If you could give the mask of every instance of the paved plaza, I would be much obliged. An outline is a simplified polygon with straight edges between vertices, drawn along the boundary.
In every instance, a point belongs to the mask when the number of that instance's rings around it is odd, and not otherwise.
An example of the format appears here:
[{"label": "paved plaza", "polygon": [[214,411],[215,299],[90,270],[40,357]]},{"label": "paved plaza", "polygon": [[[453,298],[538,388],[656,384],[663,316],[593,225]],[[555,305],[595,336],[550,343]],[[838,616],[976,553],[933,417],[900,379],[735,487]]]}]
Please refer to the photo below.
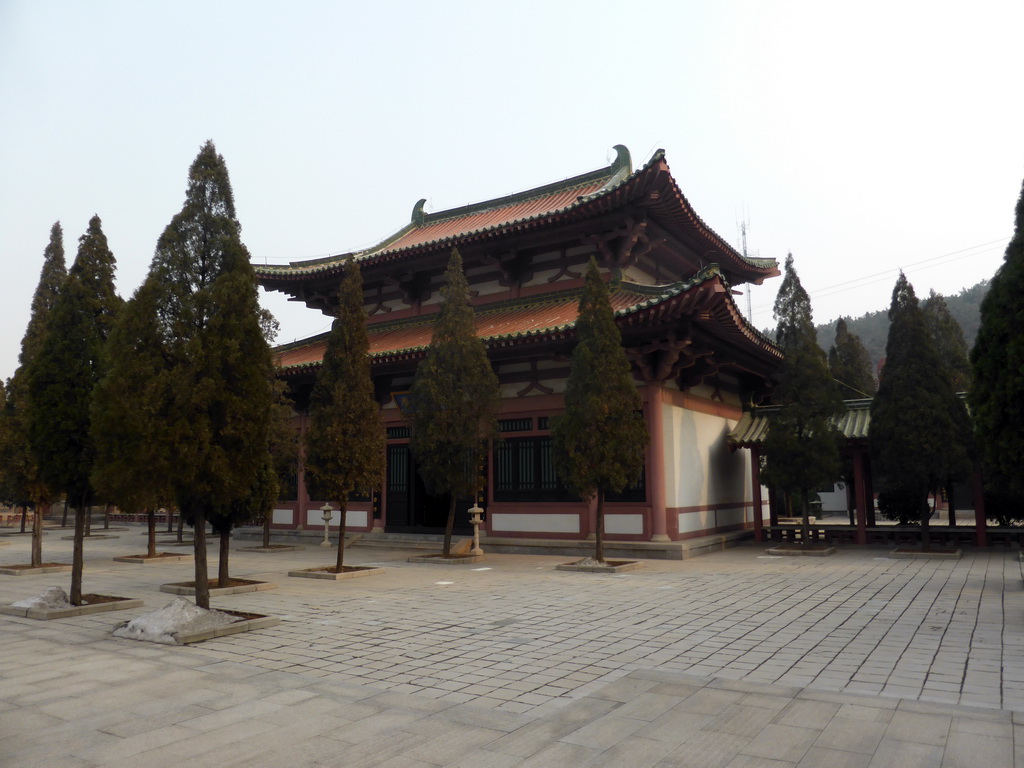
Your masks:
[{"label": "paved plaza", "polygon": [[[969,766],[1024,766],[1024,591],[1016,550],[970,551],[960,560],[894,560],[882,549],[848,547],[829,558],[771,558],[753,544],[682,561],[646,560],[642,569],[616,576],[555,571],[564,556],[490,554],[485,562],[467,566],[410,565],[409,550],[353,547],[346,562],[385,566],[384,574],[338,582],[288,578],[287,570],[333,563],[333,552],[314,547],[271,554],[232,550],[232,575],[275,582],[277,589],[213,598],[213,606],[278,616],[278,626],[181,647],[114,639],[112,625],[171,601],[159,585],[193,578],[191,562],[140,566],[111,560],[146,549],[142,526],[116,531],[117,539],[86,541],[85,591],[144,598],[144,608],[46,622],[0,615],[0,766],[23,766],[226,766],[456,768],[615,766],[622,768]],[[0,604],[32,596],[53,584],[69,588],[70,574],[0,576]],[[0,565],[28,561],[29,536],[0,536]],[[44,539],[44,560],[70,562],[71,542],[50,530]],[[215,573],[215,542],[211,542],[211,572]]]}]

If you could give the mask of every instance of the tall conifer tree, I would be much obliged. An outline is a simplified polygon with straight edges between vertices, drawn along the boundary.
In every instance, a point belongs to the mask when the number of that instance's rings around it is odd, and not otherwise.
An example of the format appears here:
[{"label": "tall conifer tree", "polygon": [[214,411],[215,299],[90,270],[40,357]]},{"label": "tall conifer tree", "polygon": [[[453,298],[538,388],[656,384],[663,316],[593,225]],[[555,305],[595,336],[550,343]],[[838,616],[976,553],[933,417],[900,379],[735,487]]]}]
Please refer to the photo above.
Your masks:
[{"label": "tall conifer tree", "polygon": [[254,478],[266,466],[268,416],[273,400],[273,363],[266,335],[271,325],[258,304],[256,283],[246,247],[242,244],[227,167],[211,141],[205,144],[190,168],[185,204],[160,236],[147,279],[153,283],[155,322],[159,335],[164,368],[148,412],[159,424],[170,453],[170,483],[182,513],[193,523],[195,534],[195,585],[197,606],[210,608],[205,525],[216,514],[226,515],[253,495]]},{"label": "tall conifer tree", "polygon": [[782,489],[790,508],[795,495],[800,499],[803,525],[802,540],[805,546],[810,543],[809,513],[811,492],[816,488],[837,479],[840,473],[839,438],[832,419],[843,410],[842,400],[829,372],[825,353],[817,343],[809,296],[802,286],[789,253],[785,263],[785,275],[774,305],[774,313],[777,324],[776,341],[785,355],[780,381],[772,399],[781,406],[779,411],[773,415],[764,444],[764,482]]},{"label": "tall conifer tree", "polygon": [[849,331],[845,318],[839,318],[836,327],[835,342],[828,353],[828,367],[843,399],[853,399],[873,396],[877,388],[872,370],[871,358],[859,337]]},{"label": "tall conifer tree", "polygon": [[1024,266],[1024,185],[1015,210],[1015,230],[1006,250],[1003,263],[994,276],[981,306],[981,323],[971,356],[975,379],[970,395],[978,445],[982,452],[986,493],[1019,516],[1024,502],[1024,419],[1024,350]]},{"label": "tall conifer tree", "polygon": [[418,366],[409,396],[409,413],[412,430],[410,447],[428,492],[439,495],[450,494],[449,507],[442,556],[449,557],[457,498],[474,494],[484,487],[483,468],[487,453],[487,442],[496,435],[496,418],[500,405],[500,392],[498,380],[488,360],[485,346],[476,333],[468,286],[459,252],[454,249],[446,271],[446,287],[442,289],[443,301],[433,327],[432,340],[425,357]]},{"label": "tall conifer tree", "polygon": [[618,328],[615,323],[608,287],[601,277],[596,263],[592,258],[587,271],[576,323],[576,345],[571,356],[570,373],[566,385],[564,414],[556,419],[551,432],[555,467],[563,482],[584,500],[596,499],[596,540],[594,560],[604,563],[604,500],[607,492],[619,492],[637,482],[643,469],[645,452],[650,439],[641,412],[642,402],[634,382]]},{"label": "tall conifer tree", "polygon": [[327,344],[322,366],[317,376],[310,402],[310,421],[305,440],[306,467],[318,498],[335,501],[339,506],[339,538],[335,571],[342,574],[344,568],[344,540],[348,499],[352,492],[370,493],[381,485],[384,477],[386,441],[380,408],[375,398],[371,373],[361,274],[357,263],[350,258],[339,290],[337,312]]},{"label": "tall conifer tree", "polygon": [[966,418],[957,416],[963,402],[957,398],[947,371],[938,354],[913,288],[901,272],[894,288],[889,313],[891,323],[886,346],[886,362],[882,371],[878,394],[872,402],[869,443],[873,467],[880,480],[879,506],[887,517],[919,521],[922,528],[922,546],[929,547],[929,522],[932,512],[928,504],[928,494],[935,493],[947,481],[960,450],[957,444],[966,437],[957,431]]},{"label": "tall conifer tree", "polygon": [[961,326],[950,312],[944,297],[933,290],[921,305],[925,320],[939,356],[946,368],[955,392],[967,392],[971,387],[971,370],[968,346]]},{"label": "tall conifer tree", "polygon": [[152,418],[151,405],[158,396],[163,385],[164,368],[159,330],[155,322],[157,285],[148,279],[122,309],[105,348],[106,373],[94,389],[91,407],[91,420],[96,453],[92,482],[98,492],[125,512],[146,514],[148,527],[147,556],[156,556],[156,508],[173,500],[173,494],[167,482],[171,467],[167,441],[161,433],[161,425]]},{"label": "tall conifer tree", "polygon": [[93,389],[104,374],[104,347],[122,303],[114,289],[115,260],[109,248],[98,215],[90,220],[87,233],[80,238],[77,256],[50,315],[42,345],[30,370],[29,387],[29,441],[39,466],[40,475],[49,487],[66,493],[75,510],[75,531],[70,599],[73,605],[81,605],[82,595],[83,540],[86,514],[93,500],[91,477],[95,456],[89,409]]},{"label": "tall conifer tree", "polygon": [[8,384],[5,409],[10,439],[2,459],[16,503],[22,507],[22,532],[30,505],[34,511],[31,556],[31,565],[36,566],[42,565],[42,507],[52,499],[51,491],[40,478],[37,464],[29,443],[29,395],[28,390],[29,372],[45,336],[48,319],[66,277],[66,265],[61,224],[57,221],[51,229],[49,242],[44,252],[44,260],[38,284],[32,299],[30,319],[22,340],[18,368]]}]

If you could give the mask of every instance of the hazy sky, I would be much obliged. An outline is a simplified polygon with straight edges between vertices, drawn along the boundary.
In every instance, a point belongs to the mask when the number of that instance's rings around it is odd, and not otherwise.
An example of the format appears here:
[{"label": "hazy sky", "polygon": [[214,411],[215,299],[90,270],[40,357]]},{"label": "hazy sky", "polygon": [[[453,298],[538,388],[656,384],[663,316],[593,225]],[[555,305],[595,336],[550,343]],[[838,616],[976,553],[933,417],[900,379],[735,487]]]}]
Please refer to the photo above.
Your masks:
[{"label": "hazy sky", "polygon": [[[0,378],[12,375],[51,225],[61,220],[69,266],[91,216],[98,213],[118,263],[118,290],[127,299],[144,279],[157,238],[183,202],[188,167],[205,140],[213,138],[231,173],[244,240],[256,263],[280,263],[352,250],[374,243],[406,223],[419,197],[434,211],[530,188],[605,165],[619,142],[629,147],[636,168],[662,147],[675,177],[701,218],[737,246],[740,220],[747,219],[749,253],[780,260],[791,250],[818,322],[883,308],[901,267],[922,296],[932,289],[949,295],[992,275],[1002,259],[1024,173],[1024,107],[1020,45],[1024,3],[1007,0],[830,3],[819,0],[735,0],[450,2],[186,2],[0,0],[0,259],[6,270],[0,288]],[[325,317],[270,293],[263,298],[282,323],[281,343],[328,328]],[[777,278],[752,293],[755,325],[770,327]]]}]

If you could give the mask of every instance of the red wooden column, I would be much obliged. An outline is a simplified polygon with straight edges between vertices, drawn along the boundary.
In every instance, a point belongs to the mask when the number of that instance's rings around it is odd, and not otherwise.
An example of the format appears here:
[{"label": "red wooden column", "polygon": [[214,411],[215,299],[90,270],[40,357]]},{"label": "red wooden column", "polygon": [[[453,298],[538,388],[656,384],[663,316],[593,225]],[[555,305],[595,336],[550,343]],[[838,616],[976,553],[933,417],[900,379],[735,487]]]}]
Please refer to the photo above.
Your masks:
[{"label": "red wooden column", "polygon": [[663,388],[659,382],[649,382],[646,387],[648,405],[649,459],[647,469],[647,484],[650,493],[651,509],[651,541],[668,541],[666,511],[666,483],[663,414]]},{"label": "red wooden column", "polygon": [[983,490],[982,475],[980,466],[976,464],[973,476],[973,491],[975,512],[976,546],[981,547],[987,547],[987,522]]},{"label": "red wooden column", "polygon": [[307,430],[308,414],[304,412],[299,414],[299,448],[297,464],[296,525],[298,530],[303,530],[305,526],[307,509],[309,502],[306,485],[305,468],[305,439]]},{"label": "red wooden column", "polygon": [[755,542],[761,543],[764,539],[763,530],[763,512],[760,477],[759,454],[759,450],[757,446],[752,446],[750,450],[751,462],[751,473],[753,508],[753,526]]},{"label": "red wooden column", "polygon": [[855,505],[856,513],[856,543],[862,545],[867,543],[866,536],[867,519],[866,500],[866,480],[864,470],[864,457],[863,450],[858,447],[853,447]]}]

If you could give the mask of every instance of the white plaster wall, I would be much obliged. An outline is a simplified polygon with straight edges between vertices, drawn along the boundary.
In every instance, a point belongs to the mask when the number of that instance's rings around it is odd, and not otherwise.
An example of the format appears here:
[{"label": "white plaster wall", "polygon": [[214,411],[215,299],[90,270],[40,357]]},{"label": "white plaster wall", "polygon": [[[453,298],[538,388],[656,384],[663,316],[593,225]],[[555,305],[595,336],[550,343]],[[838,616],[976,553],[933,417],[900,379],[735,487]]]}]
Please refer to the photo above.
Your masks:
[{"label": "white plaster wall", "polygon": [[610,514],[605,512],[605,532],[609,534],[643,534],[643,516],[640,514]]},{"label": "white plaster wall", "polygon": [[678,525],[680,533],[687,533],[741,524],[748,516],[743,507],[738,507],[715,510],[707,510],[692,512],[678,513]]},{"label": "white plaster wall", "polygon": [[580,533],[579,516],[575,514],[539,514],[517,513],[499,513],[490,513],[492,531],[526,532],[537,533]]},{"label": "white plaster wall", "polygon": [[275,524],[291,525],[293,522],[293,510],[289,509],[274,509],[272,515],[272,523]]},{"label": "white plaster wall", "polygon": [[[367,510],[349,510],[346,515],[346,528],[367,526],[368,514]],[[308,509],[306,513],[307,518],[306,523],[307,527],[323,527],[323,512],[319,509]],[[339,525],[340,519],[340,515],[338,510],[333,510],[330,525],[335,526]]]},{"label": "white plaster wall", "polygon": [[750,499],[749,457],[745,451],[729,452],[726,442],[726,436],[735,424],[734,420],[689,410],[665,403],[662,410],[664,437],[666,483],[666,507],[708,506]]}]

